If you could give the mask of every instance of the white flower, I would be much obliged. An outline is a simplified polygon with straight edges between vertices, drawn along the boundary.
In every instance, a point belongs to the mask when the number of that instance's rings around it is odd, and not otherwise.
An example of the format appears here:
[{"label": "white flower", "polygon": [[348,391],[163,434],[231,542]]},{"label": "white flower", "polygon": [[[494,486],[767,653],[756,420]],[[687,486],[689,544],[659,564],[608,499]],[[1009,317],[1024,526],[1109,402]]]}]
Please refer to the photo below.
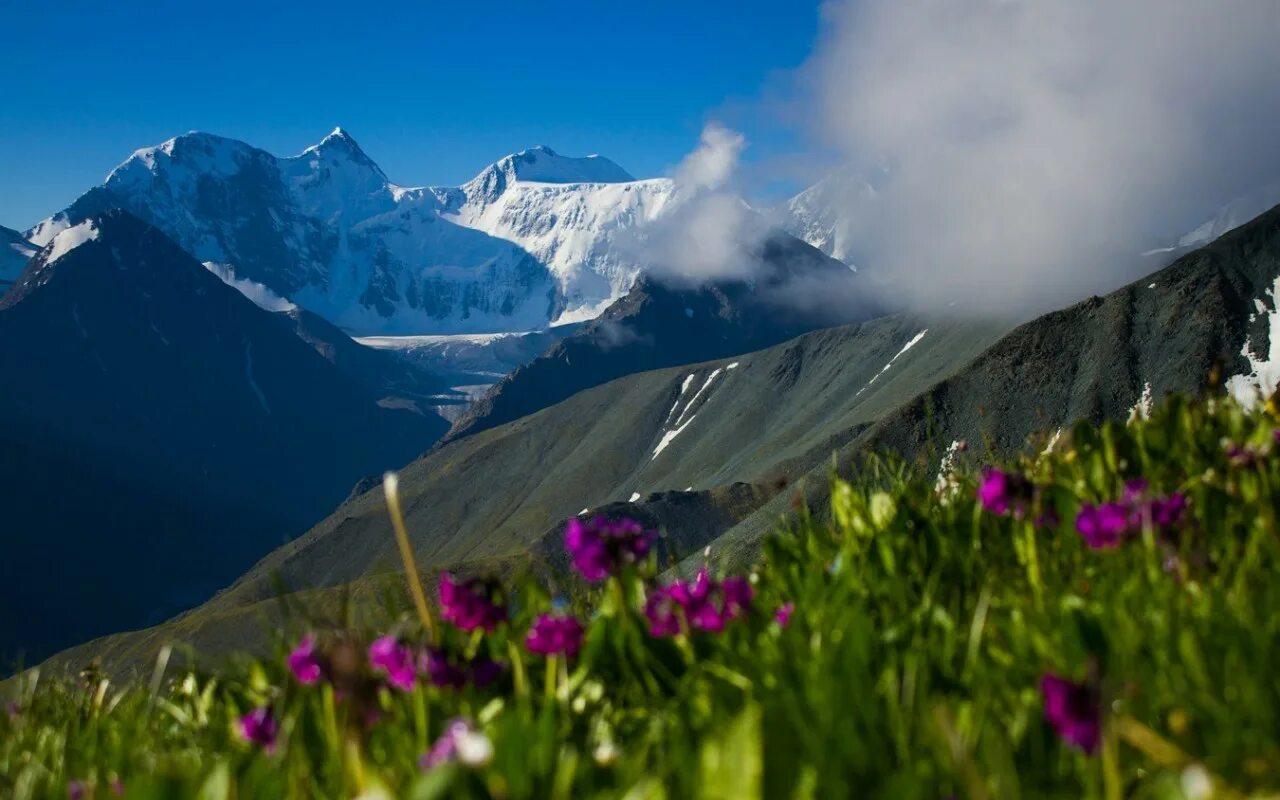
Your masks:
[{"label": "white flower", "polygon": [[465,765],[473,767],[484,767],[492,760],[494,752],[491,740],[481,731],[474,729],[468,729],[457,734],[454,741],[458,760]]}]

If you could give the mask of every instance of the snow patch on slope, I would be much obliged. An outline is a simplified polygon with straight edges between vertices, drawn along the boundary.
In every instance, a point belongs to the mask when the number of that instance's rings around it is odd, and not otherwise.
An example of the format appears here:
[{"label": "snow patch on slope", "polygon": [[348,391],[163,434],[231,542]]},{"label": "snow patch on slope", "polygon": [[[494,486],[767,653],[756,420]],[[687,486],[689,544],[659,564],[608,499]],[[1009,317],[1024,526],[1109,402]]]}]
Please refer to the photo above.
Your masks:
[{"label": "snow patch on slope", "polygon": [[872,385],[882,375],[890,369],[897,360],[919,342],[927,333],[929,329],[924,329],[918,333],[902,347],[878,373],[871,378],[866,386],[859,390],[857,394],[860,394]]},{"label": "snow patch on slope", "polygon": [[[1249,340],[1245,341],[1241,353],[1249,362],[1251,371],[1228,378],[1227,389],[1244,407],[1251,408],[1273,393],[1280,384],[1280,276],[1276,277],[1273,287],[1267,292],[1271,301],[1270,310],[1266,312],[1268,327],[1268,348],[1264,357],[1255,355]],[[1250,323],[1255,322],[1257,315],[1250,315]]]},{"label": "snow patch on slope", "polygon": [[96,240],[99,235],[99,230],[88,220],[66,228],[53,237],[50,251],[46,260],[46,264],[52,264],[78,247],[88,242]]},{"label": "snow patch on slope", "polygon": [[[697,373],[688,375],[682,382],[680,394],[665,420],[664,427],[671,422],[671,418],[675,416],[674,427],[664,430],[651,455],[651,462],[676,439],[697,417],[697,412],[693,410],[698,401],[711,386],[718,376],[727,369],[732,369],[738,366],[738,361],[725,368],[716,368],[710,373],[701,386],[677,414],[675,414]],[[689,414],[688,421],[683,419]]]},{"label": "snow patch on slope", "polygon": [[213,262],[204,262],[203,266],[215,275],[225,283],[238,291],[261,308],[274,312],[284,312],[296,310],[296,305],[274,293],[267,287],[260,283],[246,279],[238,278],[230,264],[220,264]]}]

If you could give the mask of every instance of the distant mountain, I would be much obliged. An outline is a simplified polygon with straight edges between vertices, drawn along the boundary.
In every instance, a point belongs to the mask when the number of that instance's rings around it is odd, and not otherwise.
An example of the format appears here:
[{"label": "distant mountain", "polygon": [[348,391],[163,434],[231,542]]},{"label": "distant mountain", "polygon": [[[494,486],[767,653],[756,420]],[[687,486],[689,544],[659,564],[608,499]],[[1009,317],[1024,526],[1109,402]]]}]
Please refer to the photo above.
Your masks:
[{"label": "distant mountain", "polygon": [[1142,255],[1167,257],[1180,255],[1211,242],[1228,232],[1246,223],[1280,203],[1280,184],[1271,184],[1236,198],[1220,207],[1212,216],[1180,237],[1176,243],[1146,251]]},{"label": "distant mountain", "polygon": [[4,292],[16,279],[38,248],[21,234],[6,227],[0,226],[0,295]]},{"label": "distant mountain", "polygon": [[783,229],[835,259],[856,267],[860,261],[855,223],[860,209],[876,200],[876,190],[858,175],[852,167],[843,167],[792,197],[773,213]]},{"label": "distant mountain", "polygon": [[452,396],[436,395],[441,400],[435,407],[437,412],[454,422],[463,415],[471,403],[484,396],[493,385],[518,368],[532,362],[555,343],[581,329],[583,322],[552,327],[539,331],[481,334],[363,337],[358,340],[360,344],[381,351],[398,362],[437,376],[448,382]]},{"label": "distant mountain", "polygon": [[6,389],[0,396],[0,506],[6,513],[0,532],[0,606],[28,611],[0,616],[0,657],[6,664],[21,646],[31,657],[104,632],[154,623],[205,598],[274,545],[300,532],[344,498],[358,478],[404,463],[428,448],[446,427],[440,417],[380,401],[397,389],[431,391],[430,385],[396,386],[382,354],[359,347],[334,329],[263,310],[229,287],[159,231],[118,209],[87,218],[52,235],[0,303],[0,369]]},{"label": "distant mountain", "polygon": [[[771,210],[768,216],[784,230],[828,255],[856,268],[871,267],[860,238],[873,222],[879,197],[876,187],[851,165],[836,170]],[[1150,242],[1135,237],[1133,250],[1156,260],[1154,267],[1210,243],[1231,230],[1255,218],[1280,203],[1280,184],[1269,184],[1235,198],[1217,209],[1208,211],[1205,220],[1174,240]]]},{"label": "distant mountain", "polygon": [[568,158],[542,147],[507,156],[460,188],[405,188],[394,184],[345,131],[337,129],[318,144],[293,157],[280,158],[238,141],[194,132],[136,152],[67,209],[36,225],[27,236],[38,245],[47,244],[57,232],[106,209],[122,208],[162,230],[200,261],[219,265],[223,276],[254,282],[352,332],[363,334],[482,333],[539,329],[553,322],[587,318],[630,289],[639,267],[609,246],[617,232],[657,213],[672,190],[669,180],[638,181],[603,157]]},{"label": "distant mountain", "polygon": [[[847,474],[869,453],[894,453],[936,471],[956,441],[968,443],[960,458],[979,460],[1014,451],[1038,434],[1040,447],[1077,419],[1124,418],[1167,391],[1198,392],[1217,372],[1242,397],[1250,384],[1272,389],[1280,378],[1280,346],[1269,338],[1280,313],[1280,207],[1139,282],[1022,324],[901,315],[811,332],[765,350],[730,359],[635,374],[589,389],[537,413],[442,445],[401,471],[402,498],[419,563],[428,574],[445,567],[466,570],[514,569],[553,560],[565,519],[603,507],[664,525],[668,553],[701,561],[700,549],[710,542],[713,558],[736,563],[753,555],[759,542],[798,501],[823,515],[831,468]],[[148,662],[160,644],[176,637],[211,652],[261,641],[251,622],[276,591],[275,576],[294,589],[312,589],[308,603],[353,587],[368,590],[399,567],[379,490],[353,498],[305,535],[274,552],[213,601],[173,624],[92,644],[60,656],[60,664],[75,665],[91,652],[125,665]]]},{"label": "distant mountain", "polygon": [[858,280],[847,267],[793,238],[779,232],[764,241],[759,252],[748,256],[759,263],[752,280],[729,280],[698,287],[678,286],[654,277],[643,277],[629,293],[573,334],[555,344],[540,357],[504,378],[456,422],[447,439],[454,439],[509,422],[566,399],[575,393],[629,374],[679,364],[694,363],[758,350],[814,329],[874,316],[876,307],[858,293]]},{"label": "distant mountain", "polygon": [[615,164],[599,156],[577,159],[560,156],[544,146],[503,158],[458,189],[434,189],[446,218],[516,244],[529,253],[554,274],[560,293],[555,323],[560,324],[591,319],[629,290],[640,273],[632,248],[617,247],[618,239],[637,225],[656,219],[667,206],[675,192],[671,179],[636,180]]},{"label": "distant mountain", "polygon": [[409,408],[428,417],[437,416],[441,405],[456,406],[467,402],[466,397],[450,389],[448,377],[430,368],[426,363],[401,358],[395,353],[358,343],[320,316],[300,308],[295,307],[275,313],[294,333],[351,380],[361,385],[378,397],[380,405],[390,408]]}]

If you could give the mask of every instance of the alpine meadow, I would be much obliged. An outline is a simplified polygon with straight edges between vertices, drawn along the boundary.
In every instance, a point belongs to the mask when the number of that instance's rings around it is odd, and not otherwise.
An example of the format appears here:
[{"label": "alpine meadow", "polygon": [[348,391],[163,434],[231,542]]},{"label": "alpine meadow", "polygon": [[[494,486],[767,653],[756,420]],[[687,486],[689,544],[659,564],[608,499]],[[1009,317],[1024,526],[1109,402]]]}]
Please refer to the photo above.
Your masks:
[{"label": "alpine meadow", "polygon": [[0,56],[9,94],[0,116],[0,258],[0,797],[28,800],[327,798],[333,800],[713,800],[867,798],[1230,800],[1280,798],[1280,194],[1280,5],[1273,0],[843,0],[437,5],[220,1],[209,10],[144,0],[53,5],[0,1],[10,34]]}]

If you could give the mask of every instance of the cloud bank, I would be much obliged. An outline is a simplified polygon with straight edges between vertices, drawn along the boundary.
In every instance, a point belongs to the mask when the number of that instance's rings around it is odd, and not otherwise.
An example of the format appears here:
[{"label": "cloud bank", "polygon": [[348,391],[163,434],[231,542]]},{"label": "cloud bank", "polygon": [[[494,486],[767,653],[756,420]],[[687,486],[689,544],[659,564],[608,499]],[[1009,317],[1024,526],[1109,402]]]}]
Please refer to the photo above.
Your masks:
[{"label": "cloud bank", "polygon": [[632,240],[622,243],[651,275],[671,282],[695,284],[719,280],[749,278],[758,264],[757,250],[767,232],[758,215],[744,203],[733,184],[741,155],[748,144],[744,136],[717,123],[710,123],[703,129],[698,146],[684,158],[671,174],[674,184],[672,199],[658,218],[636,229]]},{"label": "cloud bank", "polygon": [[1036,309],[1105,291],[1160,265],[1136,255],[1158,243],[1168,243],[1212,215],[1217,206],[1280,177],[1280,4],[1272,0],[842,0],[826,6],[824,35],[802,74],[813,99],[817,133],[875,187],[874,193],[853,193],[845,213],[861,260],[912,304]]}]

